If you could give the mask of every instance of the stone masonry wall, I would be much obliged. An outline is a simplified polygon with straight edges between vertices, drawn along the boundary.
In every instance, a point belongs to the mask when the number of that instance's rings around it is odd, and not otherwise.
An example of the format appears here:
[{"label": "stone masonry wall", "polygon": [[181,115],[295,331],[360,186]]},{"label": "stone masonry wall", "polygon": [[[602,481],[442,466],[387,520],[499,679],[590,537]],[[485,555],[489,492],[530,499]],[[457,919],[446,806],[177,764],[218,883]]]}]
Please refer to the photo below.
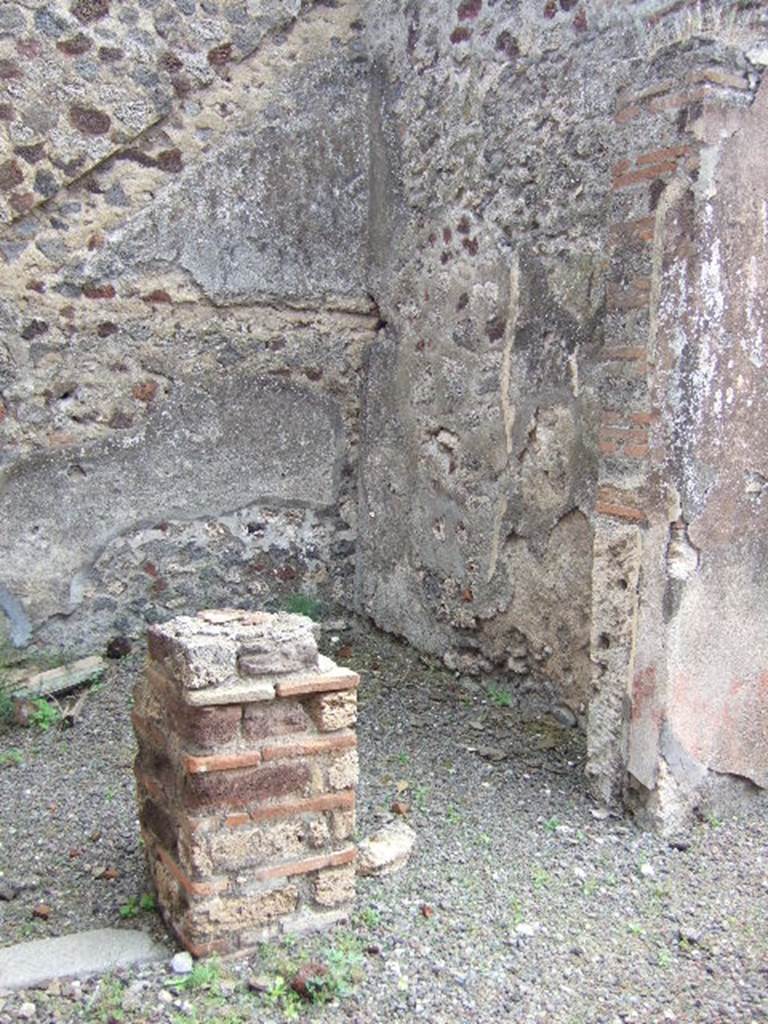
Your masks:
[{"label": "stone masonry wall", "polygon": [[[530,675],[553,683],[553,696],[583,715],[593,692],[590,647],[595,500],[601,449],[618,394],[606,394],[605,349],[619,350],[611,331],[618,284],[611,275],[612,168],[625,153],[613,119],[615,99],[654,52],[677,44],[665,20],[649,27],[645,15],[663,4],[456,1],[367,6],[375,104],[382,118],[380,157],[373,137],[373,180],[394,175],[400,187],[372,200],[373,231],[390,242],[376,251],[372,274],[386,329],[375,343],[367,382],[358,582],[362,604],[377,621],[433,651],[446,651],[455,668],[503,672],[527,686]],[[630,459],[641,447],[644,424],[637,424],[638,445],[623,452]]]},{"label": "stone masonry wall", "polygon": [[[372,205],[373,230],[390,241],[376,252],[372,274],[386,327],[374,346],[365,394],[358,585],[362,605],[383,627],[403,633],[420,647],[444,654],[456,670],[502,672],[511,682],[552,681],[553,695],[583,713],[590,689],[589,616],[597,409],[589,375],[602,340],[605,285],[604,230],[610,139],[604,131],[615,74],[604,54],[622,43],[609,33],[614,21],[601,5],[571,5],[429,2],[366,6],[376,105],[382,117],[380,151],[373,147],[372,176],[395,175],[400,187]],[[594,76],[595,64],[607,68],[608,82]]]},{"label": "stone masonry wall", "polygon": [[590,780],[601,800],[629,800],[659,816],[685,814],[720,777],[765,786],[764,538],[765,448],[759,397],[763,362],[765,182],[760,162],[768,13],[758,0],[204,0],[39,0],[0,9],[0,523],[0,623],[16,644],[89,643],[206,605],[262,606],[294,590],[324,591],[457,669],[506,675],[509,685],[569,708],[588,733]]},{"label": "stone masonry wall", "polygon": [[353,568],[360,375],[378,317],[365,288],[367,198],[366,79],[355,5],[270,0],[246,3],[7,3],[0,12],[2,259],[0,270],[0,522],[0,604],[15,642],[86,644],[193,607],[240,602],[251,605],[288,591],[347,592]]},{"label": "stone masonry wall", "polygon": [[352,841],[358,768],[355,731],[357,675],[319,656],[308,618],[224,610],[179,617],[149,630],[149,667],[136,689],[133,717],[139,748],[135,766],[142,832],[163,919],[195,956],[244,951],[275,935],[324,927],[346,917],[354,896],[356,851]]},{"label": "stone masonry wall", "polygon": [[607,801],[643,789],[637,803],[654,805],[670,771],[688,811],[714,777],[738,775],[763,785],[764,661],[757,623],[765,603],[759,568],[764,560],[761,525],[764,471],[752,380],[762,363],[762,251],[764,182],[756,163],[734,155],[762,136],[750,111],[765,61],[765,5],[749,3],[432,0],[367,6],[373,99],[381,123],[372,135],[372,179],[390,184],[372,192],[373,280],[385,327],[373,346],[365,391],[358,586],[362,606],[378,621],[461,669],[504,672],[527,688],[530,674],[553,682],[552,696],[588,718],[589,772],[595,793]]}]

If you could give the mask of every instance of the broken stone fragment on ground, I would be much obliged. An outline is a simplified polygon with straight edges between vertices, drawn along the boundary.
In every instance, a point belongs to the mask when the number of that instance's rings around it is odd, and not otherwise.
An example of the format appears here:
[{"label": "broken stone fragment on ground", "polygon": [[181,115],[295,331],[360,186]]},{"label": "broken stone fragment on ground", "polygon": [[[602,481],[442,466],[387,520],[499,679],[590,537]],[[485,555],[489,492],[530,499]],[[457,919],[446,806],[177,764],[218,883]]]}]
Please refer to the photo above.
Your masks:
[{"label": "broken stone fragment on ground", "polygon": [[384,826],[371,836],[361,841],[358,847],[358,870],[361,875],[388,875],[402,869],[407,863],[411,855],[417,836],[413,828],[400,818]]}]

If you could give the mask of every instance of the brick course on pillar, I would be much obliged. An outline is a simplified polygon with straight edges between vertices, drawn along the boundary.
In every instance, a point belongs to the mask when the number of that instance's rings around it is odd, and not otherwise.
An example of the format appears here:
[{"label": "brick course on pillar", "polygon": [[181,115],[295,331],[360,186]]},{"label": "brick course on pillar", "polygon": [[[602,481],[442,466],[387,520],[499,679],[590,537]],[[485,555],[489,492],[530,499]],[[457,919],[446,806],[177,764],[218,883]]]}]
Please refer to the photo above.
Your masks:
[{"label": "brick course on pillar", "polygon": [[194,955],[243,951],[280,934],[325,927],[346,917],[354,897],[356,851],[352,841],[358,769],[355,732],[357,675],[318,654],[310,620],[298,615],[205,610],[194,617],[183,616],[149,630],[149,655],[146,674],[136,688],[133,720],[138,742],[136,773],[141,829],[160,909],[168,926]]}]

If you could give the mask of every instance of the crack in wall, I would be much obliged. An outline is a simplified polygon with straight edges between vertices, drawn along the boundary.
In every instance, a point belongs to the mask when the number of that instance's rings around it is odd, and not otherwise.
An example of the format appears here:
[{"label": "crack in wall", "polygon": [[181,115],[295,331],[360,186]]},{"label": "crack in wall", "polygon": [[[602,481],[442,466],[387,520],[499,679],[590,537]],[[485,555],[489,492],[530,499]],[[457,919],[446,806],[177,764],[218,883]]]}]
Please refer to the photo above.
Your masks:
[{"label": "crack in wall", "polygon": [[507,456],[511,456],[513,449],[513,433],[516,411],[510,397],[512,351],[514,346],[519,313],[520,291],[520,278],[519,255],[515,254],[509,273],[509,291],[508,314],[500,370],[500,402],[505,435]]}]

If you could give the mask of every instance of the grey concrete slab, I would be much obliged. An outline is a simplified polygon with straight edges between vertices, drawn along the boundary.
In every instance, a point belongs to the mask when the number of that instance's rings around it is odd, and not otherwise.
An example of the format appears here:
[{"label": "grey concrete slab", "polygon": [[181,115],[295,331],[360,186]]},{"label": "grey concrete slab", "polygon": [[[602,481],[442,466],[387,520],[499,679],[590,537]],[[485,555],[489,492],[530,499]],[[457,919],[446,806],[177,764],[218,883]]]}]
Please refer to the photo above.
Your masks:
[{"label": "grey concrete slab", "polygon": [[53,980],[91,975],[169,958],[169,951],[145,933],[137,930],[106,928],[76,933],[59,937],[37,940],[0,949],[0,989],[10,990],[37,986]]}]

